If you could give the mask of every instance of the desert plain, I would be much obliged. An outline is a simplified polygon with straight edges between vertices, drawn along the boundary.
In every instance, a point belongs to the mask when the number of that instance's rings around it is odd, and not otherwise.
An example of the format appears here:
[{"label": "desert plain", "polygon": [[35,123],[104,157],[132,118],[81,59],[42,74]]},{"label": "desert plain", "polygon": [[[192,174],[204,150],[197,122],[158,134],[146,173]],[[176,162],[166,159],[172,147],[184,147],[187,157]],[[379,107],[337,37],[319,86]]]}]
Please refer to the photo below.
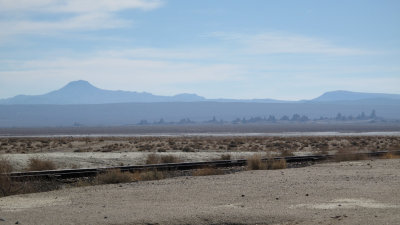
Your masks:
[{"label": "desert plain", "polygon": [[[327,162],[299,168],[290,168],[274,170],[248,170],[244,168],[236,171],[218,175],[202,176],[190,176],[184,173],[178,176],[163,177],[167,179],[145,181],[131,181],[126,183],[99,185],[78,185],[73,187],[61,186],[52,191],[14,195],[0,198],[0,224],[254,224],[400,224],[400,218],[400,159],[369,159],[357,161]],[[400,150],[400,135],[382,135],[284,136],[242,135],[226,136],[221,135],[213,136],[202,135],[180,136],[53,136],[31,137],[0,137],[0,155],[13,166],[13,171],[25,171],[31,158],[52,161],[57,169],[72,168],[87,168],[145,164],[150,155],[165,156],[172,156],[182,162],[195,161],[209,161],[229,156],[230,159],[245,159],[257,154],[265,157],[378,151],[383,150]]]}]

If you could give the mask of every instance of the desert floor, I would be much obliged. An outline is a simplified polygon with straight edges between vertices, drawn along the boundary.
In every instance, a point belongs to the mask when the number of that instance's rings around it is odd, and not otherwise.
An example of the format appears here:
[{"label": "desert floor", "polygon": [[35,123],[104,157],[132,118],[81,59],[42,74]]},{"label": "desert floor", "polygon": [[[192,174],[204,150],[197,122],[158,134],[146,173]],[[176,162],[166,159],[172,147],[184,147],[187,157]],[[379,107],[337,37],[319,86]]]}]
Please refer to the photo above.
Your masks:
[{"label": "desert floor", "polygon": [[292,169],[252,171],[239,172],[234,174],[199,177],[179,177],[156,181],[143,181],[131,183],[74,188],[41,193],[12,196],[0,198],[0,224],[70,224],[308,224],[400,224],[400,159],[370,160],[319,164],[308,167]]},{"label": "desert floor", "polygon": [[38,137],[0,138],[0,155],[11,162],[15,171],[23,171],[31,158],[37,158],[53,161],[59,169],[66,168],[86,168],[144,164],[148,155],[154,153],[161,155],[174,155],[182,161],[206,161],[220,159],[222,155],[229,154],[232,159],[243,159],[255,153],[267,156],[281,156],[319,154],[342,152],[358,152],[388,150],[400,150],[400,136],[326,136],[322,137],[314,136],[279,137],[263,136],[196,136],[184,137],[180,136],[170,137],[161,137],[154,136],[150,137]]}]

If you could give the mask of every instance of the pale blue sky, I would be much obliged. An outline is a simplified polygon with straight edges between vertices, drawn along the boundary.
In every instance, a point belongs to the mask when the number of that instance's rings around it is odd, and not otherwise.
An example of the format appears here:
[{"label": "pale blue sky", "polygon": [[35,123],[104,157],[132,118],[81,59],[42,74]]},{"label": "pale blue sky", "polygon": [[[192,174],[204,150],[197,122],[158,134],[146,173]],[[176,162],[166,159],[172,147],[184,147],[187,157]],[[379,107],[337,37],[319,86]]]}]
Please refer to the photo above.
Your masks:
[{"label": "pale blue sky", "polygon": [[337,0],[333,1],[315,0],[291,1],[251,0],[49,0],[0,0],[0,99],[20,94],[41,94],[61,87],[70,81],[84,79],[103,89],[139,91],[144,91],[162,95],[173,95],[179,93],[195,93],[210,98],[247,98],[310,99],[330,90],[344,90],[370,92],[400,93],[400,1],[376,0]]}]

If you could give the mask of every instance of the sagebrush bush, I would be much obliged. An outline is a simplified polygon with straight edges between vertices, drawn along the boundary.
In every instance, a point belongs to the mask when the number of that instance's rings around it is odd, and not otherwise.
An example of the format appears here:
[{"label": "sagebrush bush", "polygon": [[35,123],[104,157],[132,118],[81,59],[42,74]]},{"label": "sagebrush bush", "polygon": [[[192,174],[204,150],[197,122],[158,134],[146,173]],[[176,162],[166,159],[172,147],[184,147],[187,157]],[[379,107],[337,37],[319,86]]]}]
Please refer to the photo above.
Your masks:
[{"label": "sagebrush bush", "polygon": [[13,168],[11,164],[7,159],[0,157],[0,174],[8,173],[12,172]]},{"label": "sagebrush bush", "polygon": [[220,156],[220,160],[231,160],[231,155],[229,154],[223,154]]},{"label": "sagebrush bush", "polygon": [[12,166],[9,161],[3,158],[0,158],[0,197],[18,194],[24,194],[29,193],[49,191],[58,189],[60,187],[59,183],[53,181],[37,180],[31,179],[33,180],[16,181],[6,174],[12,173]]},{"label": "sagebrush bush", "polygon": [[0,197],[9,195],[12,193],[13,193],[14,186],[15,186],[11,179],[7,174],[11,172],[12,172],[12,166],[9,162],[9,161],[4,158],[0,158]]},{"label": "sagebrush bush", "polygon": [[268,170],[283,169],[287,168],[287,164],[285,159],[281,159],[277,160],[273,159],[269,159],[265,161],[263,161],[261,155],[257,154],[255,154],[247,159],[247,168],[250,170]]},{"label": "sagebrush bush", "polygon": [[294,156],[293,152],[285,149],[286,150],[282,150],[280,153],[281,156],[283,157]]},{"label": "sagebrush bush", "polygon": [[147,156],[146,163],[147,164],[152,164],[169,163],[176,163],[181,162],[181,160],[180,158],[173,155],[164,155],[150,154]]},{"label": "sagebrush bush", "polygon": [[28,171],[35,171],[50,170],[54,170],[57,168],[54,162],[53,162],[49,160],[44,160],[37,158],[30,158],[29,161],[28,165],[26,169]]},{"label": "sagebrush bush", "polygon": [[267,167],[266,163],[262,161],[262,159],[261,155],[257,154],[255,154],[251,156],[247,159],[247,168],[250,170],[262,170],[267,169]]},{"label": "sagebrush bush", "polygon": [[155,154],[150,154],[147,156],[146,163],[147,164],[158,164],[160,159],[159,160],[159,156]]},{"label": "sagebrush bush", "polygon": [[396,159],[400,158],[400,155],[393,154],[392,152],[389,152],[381,156],[382,159]]},{"label": "sagebrush bush", "polygon": [[277,160],[268,160],[267,163],[267,169],[272,170],[279,169],[283,169],[287,168],[287,164],[285,159],[281,159]]},{"label": "sagebrush bush", "polygon": [[173,155],[162,155],[160,158],[160,162],[163,163],[177,163],[182,161],[177,157]]},{"label": "sagebrush bush", "polygon": [[118,169],[114,169],[112,170],[108,170],[107,172],[97,175],[96,180],[98,184],[108,184],[125,183],[133,181],[134,179],[131,173],[127,172],[123,172]]},{"label": "sagebrush bush", "polygon": [[369,157],[363,154],[358,154],[355,152],[343,150],[339,150],[334,156],[334,160],[338,162],[343,161],[352,161],[363,160],[367,160],[368,158]]}]

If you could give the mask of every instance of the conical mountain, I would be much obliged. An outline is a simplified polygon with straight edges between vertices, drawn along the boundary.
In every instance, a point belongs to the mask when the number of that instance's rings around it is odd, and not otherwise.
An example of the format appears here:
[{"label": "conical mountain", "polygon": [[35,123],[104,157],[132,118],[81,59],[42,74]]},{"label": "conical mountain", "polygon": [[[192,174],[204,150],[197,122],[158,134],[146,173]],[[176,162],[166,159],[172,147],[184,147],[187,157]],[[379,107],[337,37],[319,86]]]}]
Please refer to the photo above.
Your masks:
[{"label": "conical mountain", "polygon": [[98,104],[117,103],[140,102],[173,102],[177,101],[181,102],[200,101],[204,100],[203,97],[192,94],[181,94],[174,96],[159,96],[144,92],[116,91],[106,90],[100,89],[94,86],[87,81],[81,80],[76,81],[72,81],[65,86],[58,90],[47,93],[47,94],[31,96],[25,95],[19,95],[12,98],[6,99],[0,101],[1,104]]}]

